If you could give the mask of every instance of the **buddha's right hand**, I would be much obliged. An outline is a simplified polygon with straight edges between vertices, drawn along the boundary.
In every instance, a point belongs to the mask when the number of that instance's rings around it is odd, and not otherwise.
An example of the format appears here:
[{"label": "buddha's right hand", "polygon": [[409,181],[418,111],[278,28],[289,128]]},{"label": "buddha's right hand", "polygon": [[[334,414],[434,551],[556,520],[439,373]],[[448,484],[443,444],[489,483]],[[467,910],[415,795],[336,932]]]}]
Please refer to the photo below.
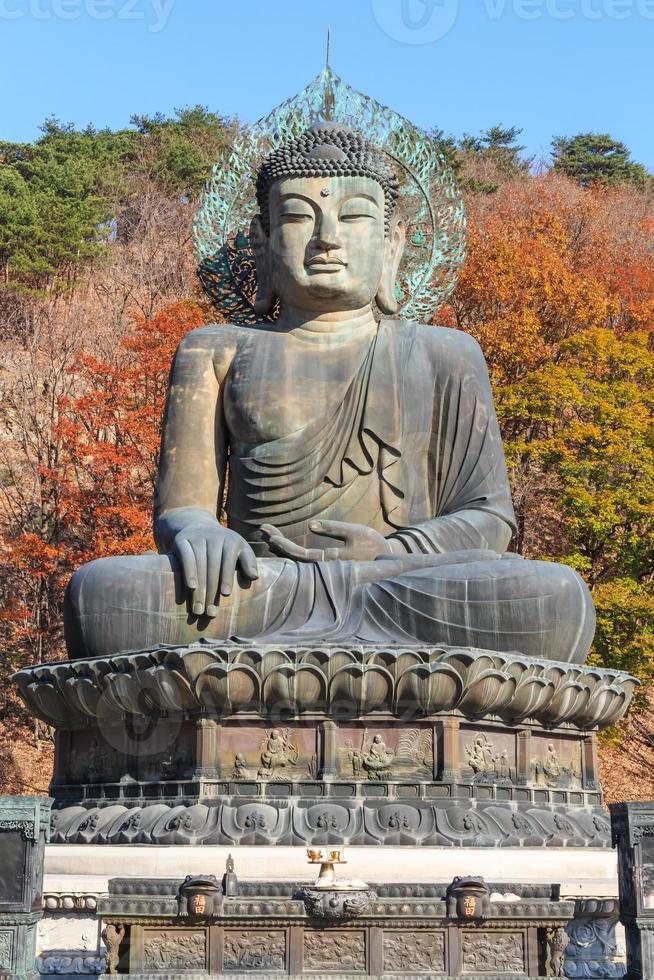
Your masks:
[{"label": "buddha's right hand", "polygon": [[233,587],[237,566],[246,578],[253,580],[259,578],[256,558],[249,544],[236,532],[224,527],[210,515],[192,515],[191,520],[178,530],[172,541],[172,551],[181,565],[184,582],[191,596],[193,614],[214,617],[218,614],[217,600],[219,595],[230,596]]}]

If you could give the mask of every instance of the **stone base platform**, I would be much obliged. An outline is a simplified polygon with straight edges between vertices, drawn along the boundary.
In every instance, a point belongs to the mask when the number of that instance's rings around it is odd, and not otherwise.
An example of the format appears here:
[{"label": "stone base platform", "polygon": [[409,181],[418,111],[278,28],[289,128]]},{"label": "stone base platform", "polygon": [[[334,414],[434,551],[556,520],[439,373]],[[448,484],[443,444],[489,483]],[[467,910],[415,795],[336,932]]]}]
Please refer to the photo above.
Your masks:
[{"label": "stone base platform", "polygon": [[[293,896],[302,883],[308,884],[313,876],[304,847],[216,846],[103,846],[87,845],[47,845],[44,883],[45,915],[39,931],[38,964],[43,977],[97,975],[105,963],[105,948],[100,934],[108,921],[118,921],[117,907],[107,903],[111,880],[120,874],[133,907],[148,910],[137,894],[147,881],[148,902],[163,888],[169,892],[158,912],[172,914],[175,908],[175,888],[187,875],[212,874],[219,878],[231,853],[239,879],[239,915],[229,927],[239,931],[273,932],[297,927],[299,920],[285,921],[292,904],[303,915]],[[494,907],[503,906],[503,933],[512,921],[527,921],[521,911],[535,917],[538,904],[556,897],[569,919],[563,923],[571,940],[565,966],[569,977],[623,977],[625,968],[615,944],[617,877],[615,852],[607,849],[526,848],[520,851],[483,848],[347,847],[342,877],[357,877],[375,885],[384,903],[393,903],[393,917],[403,916],[402,929],[411,933],[435,931],[435,901],[441,913],[444,887],[458,875],[481,875],[491,886]],[[319,977],[369,976],[444,977],[448,974],[436,972],[369,973],[344,970],[343,974],[320,970]],[[294,976],[293,972],[267,972],[251,967],[244,972],[231,967],[228,976]],[[406,905],[422,907],[417,918],[400,909]],[[160,978],[178,975],[174,970],[143,975]],[[208,976],[189,967],[180,977]],[[498,972],[498,978],[540,975]],[[422,921],[430,906],[433,923]],[[484,980],[492,980],[494,973],[483,973]],[[438,929],[448,931],[439,918]]]},{"label": "stone base platform", "polygon": [[[449,882],[457,875],[480,875],[490,882],[560,883],[563,895],[617,897],[617,862],[614,850],[599,848],[570,849],[562,848],[525,848],[521,850],[478,848],[387,847],[383,849],[349,846],[346,851],[348,874],[366,880],[379,879],[382,874],[385,881]],[[198,848],[185,846],[89,845],[51,845],[46,846],[44,891],[97,894],[107,891],[108,880],[116,876],[142,878],[182,878],[189,874],[221,873],[230,854],[235,860],[240,880],[295,881],[310,880],[311,872],[307,865],[306,848],[277,846],[265,848],[256,845],[232,847],[209,845]]]}]

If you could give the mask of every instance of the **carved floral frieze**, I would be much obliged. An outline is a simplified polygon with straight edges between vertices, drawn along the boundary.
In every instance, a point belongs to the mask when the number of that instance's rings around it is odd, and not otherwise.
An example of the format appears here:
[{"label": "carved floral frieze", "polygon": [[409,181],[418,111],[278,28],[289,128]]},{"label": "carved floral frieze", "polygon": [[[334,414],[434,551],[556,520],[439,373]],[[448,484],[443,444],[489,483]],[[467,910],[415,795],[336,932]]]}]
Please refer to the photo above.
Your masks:
[{"label": "carved floral frieze", "polygon": [[383,960],[385,972],[422,972],[426,974],[445,971],[445,937],[443,932],[424,931],[407,932],[403,930],[398,932],[385,932],[383,943]]},{"label": "carved floral frieze", "polygon": [[347,972],[364,972],[366,968],[366,958],[365,935],[363,931],[343,932],[329,930],[324,932],[313,932],[304,934],[304,970],[342,973]]},{"label": "carved floral frieze", "polygon": [[286,964],[286,940],[284,931],[275,931],[229,930],[225,932],[224,947],[224,971],[284,971]]}]

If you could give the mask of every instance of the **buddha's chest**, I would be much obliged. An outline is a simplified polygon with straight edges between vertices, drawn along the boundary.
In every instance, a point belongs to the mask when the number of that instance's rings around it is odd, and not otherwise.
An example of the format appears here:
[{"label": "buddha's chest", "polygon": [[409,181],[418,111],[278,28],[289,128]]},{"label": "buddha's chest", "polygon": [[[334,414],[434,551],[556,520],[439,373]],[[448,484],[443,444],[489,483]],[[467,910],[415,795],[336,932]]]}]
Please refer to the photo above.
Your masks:
[{"label": "buddha's chest", "polygon": [[250,345],[236,355],[226,381],[224,397],[225,419],[232,443],[245,447],[281,439],[299,431],[319,425],[321,420],[327,422],[342,404],[357,368],[356,357],[336,356],[331,351],[303,350],[278,338],[271,342],[266,338],[256,346]]}]

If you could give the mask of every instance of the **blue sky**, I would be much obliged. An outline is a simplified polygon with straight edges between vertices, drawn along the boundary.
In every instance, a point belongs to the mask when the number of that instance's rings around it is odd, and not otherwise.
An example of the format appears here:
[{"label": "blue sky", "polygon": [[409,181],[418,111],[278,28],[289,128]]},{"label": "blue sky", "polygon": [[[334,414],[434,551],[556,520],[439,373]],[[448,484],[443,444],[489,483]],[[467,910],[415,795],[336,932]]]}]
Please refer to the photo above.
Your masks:
[{"label": "blue sky", "polygon": [[346,81],[426,127],[438,126],[453,134],[474,133],[498,122],[524,127],[522,140],[537,158],[547,154],[552,135],[569,135],[586,130],[607,131],[626,142],[636,159],[654,170],[654,131],[651,102],[654,85],[654,0],[245,0],[0,0],[0,82],[4,96],[0,119],[0,140],[32,140],[40,124],[50,113],[74,124],[119,127],[134,113],[170,112],[176,107],[201,103],[219,112],[252,122],[301,88],[322,68],[327,25],[333,31],[332,66]]}]

